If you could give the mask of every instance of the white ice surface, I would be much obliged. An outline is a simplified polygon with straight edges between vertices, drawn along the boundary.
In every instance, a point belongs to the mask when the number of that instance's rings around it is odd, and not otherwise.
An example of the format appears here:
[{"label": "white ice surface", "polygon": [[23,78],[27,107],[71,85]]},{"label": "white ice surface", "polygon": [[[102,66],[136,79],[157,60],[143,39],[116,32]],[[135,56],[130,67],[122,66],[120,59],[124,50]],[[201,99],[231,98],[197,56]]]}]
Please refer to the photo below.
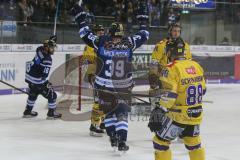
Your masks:
[{"label": "white ice surface", "polygon": [[[89,137],[89,121],[85,122],[67,122],[60,120],[46,120],[46,101],[40,96],[34,109],[39,112],[39,117],[32,119],[22,119],[21,117],[24,109],[27,96],[23,95],[12,95],[10,96],[0,96],[0,160],[154,160],[151,138],[152,134],[147,127],[147,121],[140,120],[136,117],[129,123],[129,130],[128,143],[131,149],[124,155],[120,156],[113,152],[109,144],[107,136],[100,138]],[[204,100],[211,100],[214,104],[205,103],[205,114],[203,123],[201,127],[201,132],[203,144],[206,149],[206,154],[207,160],[236,160],[240,159],[240,85],[231,85],[209,85],[207,94]],[[185,160],[189,159],[183,144],[174,143],[171,145],[174,160]]]}]

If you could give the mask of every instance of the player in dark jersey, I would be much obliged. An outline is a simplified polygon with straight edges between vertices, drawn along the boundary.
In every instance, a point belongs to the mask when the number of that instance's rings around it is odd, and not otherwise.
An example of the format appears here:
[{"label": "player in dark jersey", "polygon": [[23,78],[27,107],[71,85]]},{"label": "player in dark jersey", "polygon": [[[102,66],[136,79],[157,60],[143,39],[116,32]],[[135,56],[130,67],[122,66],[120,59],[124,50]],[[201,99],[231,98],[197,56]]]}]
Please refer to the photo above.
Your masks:
[{"label": "player in dark jersey", "polygon": [[36,50],[36,54],[32,61],[27,62],[26,65],[26,73],[25,80],[28,84],[29,88],[29,96],[28,96],[26,108],[23,114],[23,117],[26,118],[37,117],[38,113],[32,110],[39,94],[40,94],[47,99],[48,99],[48,105],[49,109],[47,114],[47,118],[50,119],[60,118],[62,114],[56,113],[55,108],[56,110],[56,103],[57,95],[48,79],[48,77],[50,70],[52,66],[52,59],[51,55],[55,54],[54,53],[54,50],[56,46],[56,37],[52,35],[49,40],[45,40],[43,44],[43,46],[38,47]]},{"label": "player in dark jersey", "polygon": [[140,23],[140,31],[134,35],[128,37],[124,37],[123,25],[119,23],[112,23],[108,35],[98,36],[94,35],[94,34],[85,23],[86,14],[80,6],[76,5],[72,10],[72,14],[75,18],[75,20],[78,25],[80,29],[79,33],[81,38],[86,44],[95,49],[98,58],[97,65],[97,70],[94,84],[96,89],[98,89],[98,102],[100,106],[103,110],[106,115],[104,121],[106,129],[107,134],[110,138],[110,140],[112,147],[117,147],[119,151],[126,151],[130,148],[126,144],[127,139],[128,127],[128,114],[130,107],[129,108],[131,97],[129,96],[125,96],[106,93],[106,90],[112,92],[130,92],[133,86],[133,81],[131,69],[131,64],[133,51],[147,41],[149,33],[146,29],[146,21],[148,20],[148,16],[143,14],[137,17]]}]

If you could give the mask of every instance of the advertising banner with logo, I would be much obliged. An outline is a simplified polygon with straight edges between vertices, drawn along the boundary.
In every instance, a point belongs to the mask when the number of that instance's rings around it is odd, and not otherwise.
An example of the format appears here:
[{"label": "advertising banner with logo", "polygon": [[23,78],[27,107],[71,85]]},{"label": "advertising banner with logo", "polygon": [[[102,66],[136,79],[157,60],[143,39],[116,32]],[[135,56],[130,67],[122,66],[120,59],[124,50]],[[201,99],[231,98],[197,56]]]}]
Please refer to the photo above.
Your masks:
[{"label": "advertising banner with logo", "polygon": [[216,5],[215,4],[215,0],[171,0],[172,5],[173,7],[182,8],[197,9],[215,9]]},{"label": "advertising banner with logo", "polygon": [[[28,61],[32,60],[35,54],[34,52],[23,53],[19,52],[6,52],[5,54],[1,54],[0,65],[0,78],[1,80],[6,82],[19,88],[26,89],[27,87],[27,83],[25,83],[25,63]],[[57,54],[53,56],[53,66],[51,70],[51,72],[55,70],[58,66],[65,62],[65,55],[61,54],[57,55]],[[0,84],[0,95],[7,94],[12,94],[16,92],[17,91],[11,90],[13,89],[8,86],[3,84]]]},{"label": "advertising banner with logo", "polygon": [[1,22],[0,23],[0,32],[2,35],[0,36],[7,37],[11,37],[16,36],[17,30],[17,25],[16,21],[3,21]]}]

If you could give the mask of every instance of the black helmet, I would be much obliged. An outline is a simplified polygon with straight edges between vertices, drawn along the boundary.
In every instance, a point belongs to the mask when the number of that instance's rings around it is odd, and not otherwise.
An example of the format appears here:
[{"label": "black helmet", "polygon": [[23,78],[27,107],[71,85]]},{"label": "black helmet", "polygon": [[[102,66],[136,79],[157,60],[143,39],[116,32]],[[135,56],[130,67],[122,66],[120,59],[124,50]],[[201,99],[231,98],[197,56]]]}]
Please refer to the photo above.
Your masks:
[{"label": "black helmet", "polygon": [[93,32],[95,33],[99,31],[104,31],[104,29],[103,25],[97,24],[93,26]]},{"label": "black helmet", "polygon": [[43,43],[44,47],[56,47],[57,36],[56,38],[56,36],[52,36],[48,39],[43,41],[45,42]]},{"label": "black helmet", "polygon": [[115,22],[113,23],[112,23],[110,28],[109,31],[110,36],[114,36],[112,37],[117,36],[122,36],[120,37],[124,36],[124,32],[123,25],[120,23]]}]

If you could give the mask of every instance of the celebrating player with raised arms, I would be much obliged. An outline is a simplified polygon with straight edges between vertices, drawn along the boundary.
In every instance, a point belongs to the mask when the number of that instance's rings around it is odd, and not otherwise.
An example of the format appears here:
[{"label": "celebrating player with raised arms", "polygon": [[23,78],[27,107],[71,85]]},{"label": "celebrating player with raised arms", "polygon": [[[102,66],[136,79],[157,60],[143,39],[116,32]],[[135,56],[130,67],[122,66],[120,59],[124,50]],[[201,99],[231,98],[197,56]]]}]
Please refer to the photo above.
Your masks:
[{"label": "celebrating player with raised arms", "polygon": [[171,151],[169,148],[170,142],[179,136],[182,136],[185,146],[189,151],[190,160],[205,160],[205,154],[204,149],[201,145],[199,124],[201,124],[203,113],[202,98],[206,91],[206,86],[204,78],[204,72],[201,66],[196,62],[192,60],[187,60],[184,54],[185,43],[180,39],[169,45],[169,58],[170,62],[167,66],[162,69],[161,73],[160,80],[162,84],[162,91],[159,102],[151,114],[149,125],[148,125],[152,132],[155,132],[155,136],[153,140],[153,143],[155,151],[155,160],[172,160],[172,156]]},{"label": "celebrating player with raised arms", "polygon": [[[103,127],[104,129],[104,123],[102,122],[104,118],[104,115],[98,103],[98,100],[95,100],[92,109],[91,117],[90,134],[92,136],[98,137],[102,137],[104,132]],[[86,73],[87,75],[88,82],[94,87],[94,82],[96,71],[97,55],[95,49],[87,45],[86,46],[83,53],[83,61],[87,61],[88,65],[88,68]],[[101,25],[97,24],[93,26],[93,33],[97,35],[98,36],[103,36],[104,34],[104,27]],[[93,93],[96,94],[96,93],[97,92]]]},{"label": "celebrating player with raised arms", "polygon": [[40,94],[47,99],[48,99],[48,107],[49,109],[47,114],[47,118],[50,119],[60,118],[62,114],[56,113],[56,103],[57,95],[48,79],[49,73],[52,66],[52,59],[51,55],[55,54],[54,53],[54,50],[56,46],[56,36],[53,36],[49,39],[44,41],[43,46],[38,47],[36,51],[36,54],[32,61],[27,62],[26,65],[26,75],[25,80],[28,84],[29,88],[29,95],[27,101],[27,105],[22,117],[27,118],[35,117],[39,114],[38,113],[32,110],[39,94]]},{"label": "celebrating player with raised arms", "polygon": [[[130,96],[126,96],[111,94],[111,92],[130,92],[133,86],[133,82],[131,70],[130,71],[131,66],[132,56],[134,50],[139,47],[148,39],[149,33],[146,29],[146,21],[148,20],[148,16],[143,12],[137,16],[140,23],[140,30],[137,34],[128,37],[124,37],[123,25],[117,22],[111,24],[108,35],[100,36],[96,36],[88,27],[85,22],[86,14],[80,6],[76,5],[72,10],[72,14],[80,29],[79,34],[83,41],[88,45],[96,50],[97,56],[97,74],[94,82],[94,86],[98,91],[97,95],[98,99],[98,103],[106,115],[104,121],[106,129],[107,134],[110,138],[111,146],[113,147],[117,147],[119,151],[126,151],[130,148],[126,145],[128,130],[128,115],[131,98]],[[107,90],[108,92],[104,92]]]}]

